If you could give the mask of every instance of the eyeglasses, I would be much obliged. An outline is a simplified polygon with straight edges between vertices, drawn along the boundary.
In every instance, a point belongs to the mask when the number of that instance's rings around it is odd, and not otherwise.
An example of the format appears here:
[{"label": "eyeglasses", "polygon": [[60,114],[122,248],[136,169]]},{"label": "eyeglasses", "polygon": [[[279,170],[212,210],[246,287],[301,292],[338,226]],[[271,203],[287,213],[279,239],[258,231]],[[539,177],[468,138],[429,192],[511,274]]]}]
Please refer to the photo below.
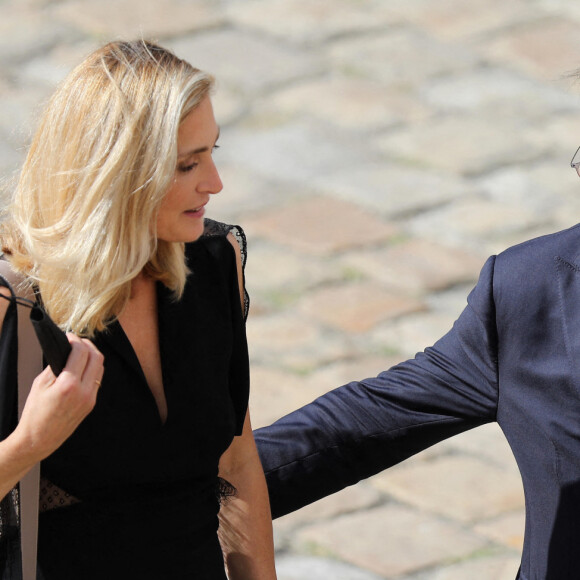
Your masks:
[{"label": "eyeglasses", "polygon": [[576,151],[570,163],[570,166],[574,169],[575,169],[579,176],[580,176],[580,146]]}]

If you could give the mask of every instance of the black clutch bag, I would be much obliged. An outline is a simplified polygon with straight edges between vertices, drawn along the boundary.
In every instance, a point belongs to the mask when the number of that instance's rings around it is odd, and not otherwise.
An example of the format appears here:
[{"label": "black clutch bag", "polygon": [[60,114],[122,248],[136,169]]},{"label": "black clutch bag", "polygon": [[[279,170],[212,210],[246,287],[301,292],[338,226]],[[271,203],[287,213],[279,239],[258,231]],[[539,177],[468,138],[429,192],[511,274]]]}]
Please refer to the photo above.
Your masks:
[{"label": "black clutch bag", "polygon": [[45,311],[38,305],[36,304],[31,308],[30,319],[41,347],[45,360],[50,366],[55,376],[59,375],[65,366],[69,355],[72,349],[66,335],[54,322]]},{"label": "black clutch bag", "polygon": [[4,276],[0,275],[0,286],[6,287],[10,292],[10,296],[0,294],[0,298],[3,298],[13,303],[13,309],[16,304],[30,308],[30,319],[40,345],[45,360],[57,377],[60,374],[65,366],[69,355],[72,349],[66,335],[54,322],[47,313],[38,303],[15,294],[9,282]]}]

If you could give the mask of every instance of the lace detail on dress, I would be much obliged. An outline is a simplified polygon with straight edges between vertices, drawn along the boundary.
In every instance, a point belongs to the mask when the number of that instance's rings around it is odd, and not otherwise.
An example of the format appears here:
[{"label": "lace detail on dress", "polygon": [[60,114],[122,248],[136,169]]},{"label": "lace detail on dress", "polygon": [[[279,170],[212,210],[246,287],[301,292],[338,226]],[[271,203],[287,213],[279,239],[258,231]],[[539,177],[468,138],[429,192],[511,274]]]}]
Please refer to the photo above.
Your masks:
[{"label": "lace detail on dress", "polygon": [[216,487],[216,495],[220,505],[224,505],[231,498],[237,496],[237,491],[236,487],[224,478],[218,477]]},{"label": "lace detail on dress", "polygon": [[80,502],[80,500],[63,490],[47,479],[42,476],[40,480],[39,499],[39,509],[41,513],[52,509],[68,506]]},{"label": "lace detail on dress", "polygon": [[17,487],[14,487],[0,502],[0,540],[3,539],[10,529],[17,529],[19,524],[19,492]]},{"label": "lace detail on dress", "polygon": [[19,519],[19,495],[18,488],[14,487],[0,502],[0,575],[4,578],[17,578],[21,563]]},{"label": "lace detail on dress", "polygon": [[240,226],[227,224],[206,218],[204,221],[204,236],[225,236],[231,232],[237,241],[240,248],[241,254],[242,267],[244,287],[244,319],[247,320],[250,304],[250,299],[245,284],[245,269],[247,258],[247,240],[244,231]]}]

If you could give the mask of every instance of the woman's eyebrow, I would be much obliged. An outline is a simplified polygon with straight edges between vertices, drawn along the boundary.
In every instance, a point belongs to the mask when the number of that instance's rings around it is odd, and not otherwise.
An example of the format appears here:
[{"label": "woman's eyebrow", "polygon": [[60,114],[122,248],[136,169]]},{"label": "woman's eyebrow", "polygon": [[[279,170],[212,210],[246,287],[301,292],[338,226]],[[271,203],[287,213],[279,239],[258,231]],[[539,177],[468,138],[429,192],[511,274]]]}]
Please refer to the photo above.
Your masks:
[{"label": "woman's eyebrow", "polygon": [[[188,157],[194,155],[203,153],[209,151],[213,146],[209,147],[210,146],[202,146],[202,147],[189,151],[185,152],[181,154],[178,154],[178,158],[180,159]],[[214,141],[214,145],[218,140],[220,136],[220,129],[218,126],[218,129],[216,137]]]}]

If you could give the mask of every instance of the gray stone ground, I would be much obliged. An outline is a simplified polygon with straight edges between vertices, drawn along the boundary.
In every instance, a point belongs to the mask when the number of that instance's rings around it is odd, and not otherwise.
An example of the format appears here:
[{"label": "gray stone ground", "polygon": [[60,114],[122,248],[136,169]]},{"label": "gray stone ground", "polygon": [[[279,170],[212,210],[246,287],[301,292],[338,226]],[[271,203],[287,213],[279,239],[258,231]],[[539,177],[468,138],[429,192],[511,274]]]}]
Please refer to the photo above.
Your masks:
[{"label": "gray stone ground", "polygon": [[[249,239],[248,285],[253,301],[248,327],[252,360],[252,409],[254,426],[262,426],[336,385],[373,374],[419,351],[446,331],[460,311],[486,257],[520,240],[573,225],[580,214],[580,181],[567,164],[580,141],[580,90],[566,75],[580,65],[580,4],[574,0],[181,0],[0,0],[0,173],[7,179],[19,162],[39,105],[72,65],[100,43],[113,38],[142,36],[160,41],[196,65],[214,73],[219,81],[214,103],[223,134],[217,158],[226,187],[211,203],[211,217],[244,225]],[[497,426],[491,425],[449,440],[395,468],[275,522],[279,580],[415,580],[512,579],[517,571],[524,524],[522,485],[511,454]]]}]

